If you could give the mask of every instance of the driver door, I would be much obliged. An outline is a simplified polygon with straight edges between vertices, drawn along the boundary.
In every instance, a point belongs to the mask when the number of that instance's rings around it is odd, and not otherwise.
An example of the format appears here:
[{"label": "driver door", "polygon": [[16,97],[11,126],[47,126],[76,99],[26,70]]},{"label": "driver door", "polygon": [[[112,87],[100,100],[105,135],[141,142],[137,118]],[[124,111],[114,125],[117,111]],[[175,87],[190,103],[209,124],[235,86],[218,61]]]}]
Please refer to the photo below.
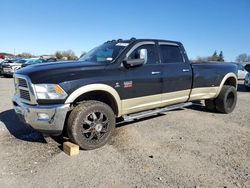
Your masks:
[{"label": "driver door", "polygon": [[138,51],[142,49],[146,49],[147,53],[147,61],[142,65],[126,68],[124,66],[123,73],[123,84],[121,93],[123,113],[128,114],[145,110],[158,107],[161,105],[161,97],[162,85],[161,78],[162,78],[159,61],[159,58],[155,42],[147,41],[149,42],[145,42],[137,43],[127,54],[127,58],[132,60],[138,58]]}]

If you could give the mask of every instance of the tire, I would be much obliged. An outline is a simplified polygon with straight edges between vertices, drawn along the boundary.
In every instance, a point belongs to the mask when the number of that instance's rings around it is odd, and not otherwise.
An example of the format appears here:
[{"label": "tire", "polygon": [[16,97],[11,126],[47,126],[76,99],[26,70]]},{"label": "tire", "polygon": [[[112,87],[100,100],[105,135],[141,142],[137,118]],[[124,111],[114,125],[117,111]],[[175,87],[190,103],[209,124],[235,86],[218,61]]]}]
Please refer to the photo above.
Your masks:
[{"label": "tire", "polygon": [[206,108],[210,111],[214,112],[218,111],[216,109],[215,99],[207,99],[209,100],[205,100],[205,104]]},{"label": "tire", "polygon": [[231,113],[234,109],[236,105],[237,99],[237,92],[235,87],[231,86],[224,85],[226,86],[223,86],[221,91],[219,95],[218,96],[215,101],[216,107],[217,110],[222,113],[227,113],[225,114]]},{"label": "tire", "polygon": [[67,124],[67,130],[70,140],[79,145],[82,149],[89,150],[95,149],[101,147],[107,143],[111,137],[115,129],[116,122],[114,113],[112,109],[106,104],[98,101],[85,101],[74,108],[69,116]]}]

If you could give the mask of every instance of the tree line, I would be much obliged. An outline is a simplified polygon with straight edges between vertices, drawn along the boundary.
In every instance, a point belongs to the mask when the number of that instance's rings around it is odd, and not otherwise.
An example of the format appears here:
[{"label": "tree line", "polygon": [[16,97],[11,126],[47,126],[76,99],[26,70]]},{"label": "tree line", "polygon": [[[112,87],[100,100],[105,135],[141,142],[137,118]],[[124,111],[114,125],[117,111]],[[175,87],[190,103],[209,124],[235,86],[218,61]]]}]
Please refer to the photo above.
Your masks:
[{"label": "tree line", "polygon": [[[79,59],[78,56],[75,55],[74,51],[70,50],[65,50],[67,51],[57,51],[53,54],[48,55],[51,56],[53,56],[57,58],[59,60],[75,60]],[[0,53],[0,55],[11,57],[16,57],[28,59],[29,58],[37,57],[37,56],[32,54],[28,52],[25,52],[15,55],[8,53]],[[86,54],[86,52],[82,52],[80,56],[81,57]]]},{"label": "tree line", "polygon": [[243,53],[241,54],[236,57],[236,61],[240,63],[250,62],[250,53],[249,55],[245,53]]},{"label": "tree line", "polygon": [[196,57],[198,58],[192,61],[197,62],[201,62],[199,63],[210,61],[220,62],[224,62],[224,58],[223,51],[220,51],[219,55],[216,50],[211,56],[205,57]]},{"label": "tree line", "polygon": [[[220,51],[219,55],[216,50],[211,56],[205,57],[198,57],[194,60],[192,61],[197,62],[204,62],[211,61],[220,62],[224,62],[224,58],[223,51]],[[250,64],[250,54],[245,53],[241,53],[243,54],[239,54],[236,58],[235,61],[239,63],[243,63],[243,64],[247,62],[249,62]]]}]

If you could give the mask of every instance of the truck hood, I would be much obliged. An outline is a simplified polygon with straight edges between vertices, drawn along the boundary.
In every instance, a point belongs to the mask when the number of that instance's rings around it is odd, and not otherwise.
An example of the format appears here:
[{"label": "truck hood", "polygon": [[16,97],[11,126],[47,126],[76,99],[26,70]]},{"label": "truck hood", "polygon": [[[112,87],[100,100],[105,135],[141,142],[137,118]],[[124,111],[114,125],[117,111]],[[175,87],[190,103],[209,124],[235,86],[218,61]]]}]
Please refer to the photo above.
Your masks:
[{"label": "truck hood", "polygon": [[73,62],[61,62],[45,63],[41,63],[28,66],[17,71],[16,74],[24,75],[29,77],[30,78],[32,83],[36,84],[41,83],[56,83],[56,84],[64,82],[78,79],[83,78],[85,74],[86,76],[91,72],[96,71],[98,75],[100,70],[104,70],[105,66],[104,64],[99,64],[95,62],[86,62],[77,61]]}]

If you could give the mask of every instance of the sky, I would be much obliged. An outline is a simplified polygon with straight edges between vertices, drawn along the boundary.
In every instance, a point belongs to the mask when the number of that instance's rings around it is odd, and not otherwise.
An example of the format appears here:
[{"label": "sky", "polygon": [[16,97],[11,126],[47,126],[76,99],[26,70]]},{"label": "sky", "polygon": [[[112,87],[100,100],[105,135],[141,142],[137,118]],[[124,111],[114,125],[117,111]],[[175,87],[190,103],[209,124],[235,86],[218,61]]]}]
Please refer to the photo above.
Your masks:
[{"label": "sky", "polygon": [[194,59],[199,56],[203,57],[212,55],[216,49],[218,53],[222,50],[226,61],[234,61],[237,55],[244,53],[250,54],[250,0],[125,0],[121,1],[117,0],[0,0],[0,52],[18,53],[27,52],[37,55],[48,54],[52,54],[58,50],[65,50],[72,49],[78,56],[84,51],[88,51],[108,40],[121,38],[128,39],[132,37],[139,38],[148,38],[173,40],[182,42],[188,54],[189,58]]}]

